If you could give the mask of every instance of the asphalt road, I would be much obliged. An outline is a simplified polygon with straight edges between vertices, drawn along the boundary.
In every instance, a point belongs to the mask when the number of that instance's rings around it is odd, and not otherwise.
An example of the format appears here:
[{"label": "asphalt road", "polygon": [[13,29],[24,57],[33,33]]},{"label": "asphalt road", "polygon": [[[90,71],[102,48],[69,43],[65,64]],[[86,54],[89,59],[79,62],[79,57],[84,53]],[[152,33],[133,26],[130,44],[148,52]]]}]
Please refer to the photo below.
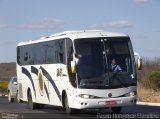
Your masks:
[{"label": "asphalt road", "polygon": [[27,119],[29,118],[34,119],[39,118],[37,119],[48,118],[60,118],[79,119],[89,119],[87,118],[94,119],[92,118],[100,119],[104,118],[102,119],[112,118],[117,119],[115,118],[124,119],[145,118],[160,119],[160,107],[154,106],[145,106],[139,105],[127,107],[124,107],[121,114],[112,114],[110,109],[96,110],[86,110],[78,111],[74,114],[70,115],[66,114],[61,108],[47,105],[44,109],[40,109],[32,110],[27,109],[27,104],[25,103],[21,103],[19,104],[15,102],[13,103],[9,103],[7,99],[7,97],[0,97],[0,119],[8,119],[12,118],[13,119]]}]

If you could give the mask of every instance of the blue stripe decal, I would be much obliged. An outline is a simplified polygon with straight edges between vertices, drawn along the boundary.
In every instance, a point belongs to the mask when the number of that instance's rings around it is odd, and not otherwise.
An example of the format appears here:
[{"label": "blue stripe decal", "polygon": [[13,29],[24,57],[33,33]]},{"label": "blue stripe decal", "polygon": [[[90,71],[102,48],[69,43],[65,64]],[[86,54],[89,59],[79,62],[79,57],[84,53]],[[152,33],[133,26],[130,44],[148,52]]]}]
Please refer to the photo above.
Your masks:
[{"label": "blue stripe decal", "polygon": [[31,67],[31,72],[37,75],[38,75],[38,69],[32,66]]},{"label": "blue stripe decal", "polygon": [[61,101],[61,96],[59,91],[55,83],[49,73],[42,67],[40,67],[44,75],[50,82],[55,90],[56,93],[60,101]]},{"label": "blue stripe decal", "polygon": [[[37,75],[38,75],[38,69],[32,66],[31,67],[31,72]],[[49,95],[46,84],[45,83],[44,81],[45,90],[49,101],[50,103]]]},{"label": "blue stripe decal", "polygon": [[22,73],[26,75],[30,80],[34,91],[35,97],[36,99],[36,94],[35,87],[33,81],[33,80],[30,73],[29,72],[26,68],[22,67]]},{"label": "blue stripe decal", "polygon": [[47,84],[44,85],[45,87],[44,86],[48,99],[50,103],[49,95],[46,85]]}]

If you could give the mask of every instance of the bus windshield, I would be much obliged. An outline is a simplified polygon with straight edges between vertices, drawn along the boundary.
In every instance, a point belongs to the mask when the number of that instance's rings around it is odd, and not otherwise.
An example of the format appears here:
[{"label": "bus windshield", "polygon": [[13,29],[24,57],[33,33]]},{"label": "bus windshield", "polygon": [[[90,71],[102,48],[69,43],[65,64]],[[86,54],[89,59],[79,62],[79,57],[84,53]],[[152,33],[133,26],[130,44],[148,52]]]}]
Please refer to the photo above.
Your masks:
[{"label": "bus windshield", "polygon": [[126,87],[131,86],[135,86],[136,84],[136,78],[134,61],[134,57],[131,42],[129,38],[130,37],[113,37],[111,38],[97,38],[77,39],[75,41],[75,55],[78,60],[76,68],[77,68],[77,72],[78,86],[79,88],[90,89],[109,89]]}]

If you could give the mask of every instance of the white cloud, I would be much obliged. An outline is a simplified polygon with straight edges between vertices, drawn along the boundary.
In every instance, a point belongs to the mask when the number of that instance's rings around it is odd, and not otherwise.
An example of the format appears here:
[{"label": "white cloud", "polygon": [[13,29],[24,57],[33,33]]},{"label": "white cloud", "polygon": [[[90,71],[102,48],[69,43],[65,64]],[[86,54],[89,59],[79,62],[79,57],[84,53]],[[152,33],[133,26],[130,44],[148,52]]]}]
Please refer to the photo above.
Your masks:
[{"label": "white cloud", "polygon": [[0,29],[5,29],[11,27],[9,25],[5,24],[0,24]]},{"label": "white cloud", "polygon": [[51,28],[65,24],[64,23],[64,21],[57,19],[53,19],[43,18],[43,19],[36,21],[32,21],[34,22],[27,23],[21,27],[27,28],[29,28],[42,29]]},{"label": "white cloud", "polygon": [[134,26],[133,25],[133,24],[126,20],[121,20],[119,21],[114,21],[107,23],[99,24],[95,24],[91,26],[91,28],[98,29],[102,29],[115,28],[126,28]]},{"label": "white cloud", "polygon": [[14,28],[18,28],[18,29],[22,28],[37,29],[44,29],[56,27],[60,26],[64,24],[64,21],[62,20],[56,19],[52,19],[45,18],[35,21],[23,24],[10,25],[8,24],[0,24],[0,29],[5,29]]},{"label": "white cloud", "polygon": [[150,0],[134,0],[135,3],[145,3],[149,1]]}]

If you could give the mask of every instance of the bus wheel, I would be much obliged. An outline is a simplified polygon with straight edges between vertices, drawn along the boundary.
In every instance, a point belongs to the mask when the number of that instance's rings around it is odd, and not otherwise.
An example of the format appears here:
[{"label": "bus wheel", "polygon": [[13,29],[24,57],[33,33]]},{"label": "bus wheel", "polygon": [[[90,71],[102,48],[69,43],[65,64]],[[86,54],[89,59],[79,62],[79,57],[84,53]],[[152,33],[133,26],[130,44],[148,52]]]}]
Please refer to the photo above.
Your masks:
[{"label": "bus wheel", "polygon": [[36,108],[36,104],[34,103],[33,102],[32,98],[31,91],[29,91],[28,96],[28,108],[32,110]]},{"label": "bus wheel", "polygon": [[116,114],[117,112],[117,114],[120,113],[121,113],[122,107],[111,107],[112,111],[112,112]]},{"label": "bus wheel", "polygon": [[14,102],[14,98],[11,97],[11,93],[12,92],[8,91],[8,101],[10,102]]},{"label": "bus wheel", "polygon": [[69,114],[73,113],[73,108],[72,110],[69,106],[68,99],[67,95],[65,95],[64,104],[64,108],[67,114]]},{"label": "bus wheel", "polygon": [[46,104],[41,104],[37,103],[36,106],[37,109],[44,109],[45,105]]}]

